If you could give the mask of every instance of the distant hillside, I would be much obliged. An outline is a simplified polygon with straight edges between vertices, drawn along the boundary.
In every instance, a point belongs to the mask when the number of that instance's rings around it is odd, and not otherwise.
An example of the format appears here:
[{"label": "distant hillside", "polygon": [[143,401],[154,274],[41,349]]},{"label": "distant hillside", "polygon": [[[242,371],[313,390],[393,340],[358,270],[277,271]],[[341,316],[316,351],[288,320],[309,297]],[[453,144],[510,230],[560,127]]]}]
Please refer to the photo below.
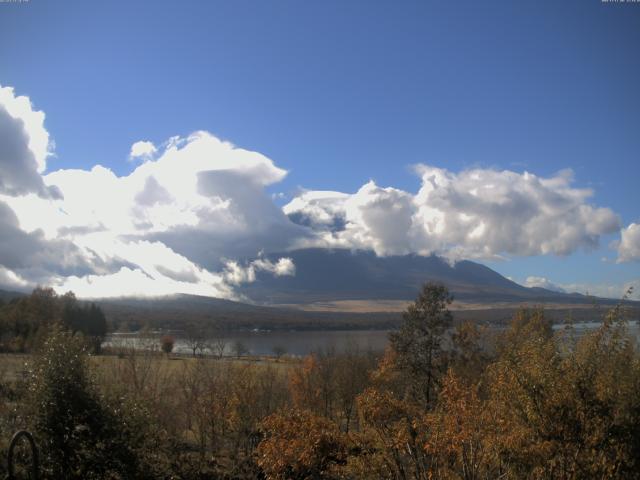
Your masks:
[{"label": "distant hillside", "polygon": [[[198,323],[226,330],[268,329],[293,330],[329,329],[392,328],[398,325],[407,302],[414,300],[423,282],[434,281],[444,283],[455,296],[454,319],[498,323],[505,323],[521,305],[544,305],[549,317],[559,322],[569,315],[576,321],[600,319],[603,310],[615,304],[618,300],[592,298],[577,294],[560,293],[540,288],[527,288],[509,280],[486,266],[470,261],[462,261],[452,265],[437,256],[423,257],[414,255],[378,257],[372,252],[341,250],[305,249],[268,256],[273,260],[285,256],[292,258],[296,267],[296,276],[276,277],[260,271],[254,283],[244,285],[238,289],[249,301],[243,303],[209,297],[178,294],[164,297],[103,299],[97,301],[115,328],[127,327],[135,330],[146,325],[155,328],[181,329],[188,323]],[[0,299],[6,301],[25,294],[0,290]],[[633,318],[640,318],[640,302],[626,302],[633,310]],[[601,306],[600,312],[593,308],[594,303]]]},{"label": "distant hillside", "polygon": [[[181,330],[188,324],[193,323],[225,331],[262,329],[275,330],[337,330],[360,329],[392,329],[397,327],[401,320],[401,313],[397,311],[360,313],[356,312],[326,311],[307,311],[291,308],[280,308],[252,305],[207,297],[187,295],[177,295],[150,299],[137,299],[133,298],[107,299],[98,302],[113,327],[118,328],[126,327],[133,330],[145,327]],[[486,308],[458,310],[453,311],[454,321],[464,321],[468,320],[485,323],[504,324],[510,320],[520,304],[514,303],[507,306],[503,305]],[[597,308],[587,304],[577,306],[568,304],[564,307],[556,305],[545,308],[546,315],[555,322],[562,322],[570,316],[575,322],[599,320],[610,306],[602,305]],[[632,318],[640,318],[640,308],[635,301],[631,312]]]},{"label": "distant hillside", "polygon": [[130,298],[106,299],[97,301],[105,313],[108,320],[114,328],[121,328],[126,325],[129,329],[136,330],[147,325],[152,328],[181,329],[190,323],[213,327],[223,330],[247,330],[260,329],[293,330],[350,329],[372,328],[377,329],[387,329],[396,327],[401,317],[398,312],[354,313],[305,312],[292,309],[259,306],[208,297],[181,294],[170,296],[146,299]]},{"label": "distant hillside", "polygon": [[28,294],[20,292],[5,290],[1,290],[0,288],[0,299],[4,302],[8,302],[13,299],[15,298],[19,298]]},{"label": "distant hillside", "polygon": [[[594,300],[581,294],[564,294],[540,288],[526,288],[506,278],[484,265],[469,261],[461,261],[452,265],[440,257],[434,256],[425,257],[414,255],[379,257],[372,252],[337,249],[304,249],[291,252],[270,255],[271,260],[285,255],[292,259],[296,267],[296,276],[275,277],[266,273],[259,273],[256,282],[242,286],[239,291],[254,301],[265,304],[301,304],[359,299],[382,300],[414,300],[423,282],[434,281],[444,283],[458,300],[463,302],[489,304],[505,302],[550,303],[590,303]],[[614,301],[603,299],[601,303],[614,303]]]}]

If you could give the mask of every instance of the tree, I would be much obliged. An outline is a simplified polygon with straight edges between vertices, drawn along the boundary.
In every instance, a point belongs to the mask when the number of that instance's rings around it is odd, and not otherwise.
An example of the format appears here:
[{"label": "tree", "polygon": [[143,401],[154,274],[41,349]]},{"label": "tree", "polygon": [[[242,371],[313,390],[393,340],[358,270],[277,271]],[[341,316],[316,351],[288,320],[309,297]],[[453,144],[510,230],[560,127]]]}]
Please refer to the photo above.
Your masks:
[{"label": "tree", "polygon": [[160,345],[163,352],[167,355],[168,355],[172,352],[174,347],[175,341],[174,337],[170,335],[163,335],[160,340]]},{"label": "tree", "polygon": [[78,337],[58,326],[53,326],[50,335],[45,341],[40,355],[36,357],[29,387],[29,409],[32,413],[31,419],[42,451],[42,466],[47,478],[81,479],[92,478],[137,478],[138,461],[134,448],[133,433],[129,427],[129,422],[121,416],[122,406],[109,403],[97,390],[88,372],[84,342]]},{"label": "tree", "polygon": [[240,340],[234,342],[233,346],[233,350],[236,355],[238,358],[242,356],[247,354],[249,352],[247,348]]},{"label": "tree", "polygon": [[83,331],[90,339],[95,354],[100,354],[101,350],[101,346],[107,333],[107,325],[106,318],[102,310],[96,305],[93,302],[86,310],[86,325]]},{"label": "tree", "polygon": [[80,305],[74,293],[70,291],[58,298],[62,306],[62,322],[67,328],[73,332],[80,332],[86,336],[92,348],[93,353],[98,354],[101,352],[101,346],[107,333],[107,324],[105,316],[102,310],[94,303],[87,305]]},{"label": "tree", "polygon": [[272,349],[272,353],[276,356],[276,360],[280,360],[281,357],[287,353],[287,351],[285,347],[281,345],[274,345]]},{"label": "tree", "polygon": [[425,427],[429,434],[428,439],[424,444],[425,453],[437,460],[433,462],[435,478],[458,478],[462,480],[477,480],[483,478],[500,478],[499,462],[494,461],[497,455],[494,442],[491,442],[491,434],[496,425],[496,419],[491,410],[480,397],[477,385],[468,385],[450,369],[443,379],[441,391],[435,411],[426,415]]},{"label": "tree", "polygon": [[192,351],[193,358],[194,356],[195,358],[197,350],[198,351],[202,352],[206,345],[206,334],[203,328],[191,322],[185,329],[185,340],[188,346]]},{"label": "tree", "polygon": [[640,478],[640,436],[637,431],[640,420],[640,363],[635,339],[626,334],[626,325],[617,307],[609,313],[599,329],[585,334],[578,339],[568,338],[569,344],[565,346],[562,332],[550,336],[548,323],[540,310],[519,312],[503,337],[512,343],[502,342],[499,359],[488,367],[487,374],[490,410],[494,411],[496,431],[494,441],[502,458],[501,463],[508,466],[514,478]]},{"label": "tree", "polygon": [[335,424],[325,418],[317,416],[307,411],[294,409],[295,410],[274,414],[266,418],[262,424],[262,429],[266,438],[258,445],[257,457],[259,465],[269,480],[301,479],[329,479],[342,477],[334,473],[335,468],[346,462],[348,445],[345,437]]},{"label": "tree", "polygon": [[434,389],[439,375],[444,367],[442,344],[444,334],[451,325],[452,316],[448,308],[453,299],[445,286],[428,282],[423,287],[416,301],[407,308],[403,315],[403,322],[399,330],[390,334],[390,343],[392,348],[396,353],[395,361],[396,367],[404,373],[409,381],[409,393],[414,399],[424,403],[428,407],[432,406]]},{"label": "tree", "polygon": [[458,376],[460,376],[469,383],[473,383],[477,381],[487,366],[490,356],[484,347],[487,342],[487,332],[486,328],[479,328],[475,322],[468,321],[458,325],[452,333],[451,337],[452,349],[450,357],[450,366]]},{"label": "tree", "polygon": [[215,337],[209,337],[207,342],[209,350],[219,359],[223,357],[226,350],[228,341],[225,337],[218,333]]}]

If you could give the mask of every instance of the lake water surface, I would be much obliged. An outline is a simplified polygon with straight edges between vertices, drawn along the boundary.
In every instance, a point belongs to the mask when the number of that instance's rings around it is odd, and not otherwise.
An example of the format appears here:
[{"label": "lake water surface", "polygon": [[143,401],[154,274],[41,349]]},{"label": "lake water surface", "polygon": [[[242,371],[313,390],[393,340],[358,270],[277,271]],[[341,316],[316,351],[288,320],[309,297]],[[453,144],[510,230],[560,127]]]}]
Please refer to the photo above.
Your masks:
[{"label": "lake water surface", "polygon": [[[280,347],[289,355],[302,356],[322,350],[333,349],[339,352],[353,349],[380,351],[384,350],[388,342],[388,330],[350,330],[346,331],[328,330],[320,331],[259,331],[233,332],[224,335],[224,355],[234,355],[236,343],[241,343],[249,355],[273,355],[275,349]],[[108,336],[104,344],[105,347],[125,347],[139,349],[159,348],[160,334],[143,336],[136,334],[120,334],[116,333]],[[601,322],[582,322],[573,324],[575,332],[579,335],[599,327]],[[177,334],[173,352],[181,354],[192,354],[187,342]],[[640,339],[640,326],[636,320],[629,322],[629,333]],[[213,353],[214,347],[205,349],[205,353]],[[561,329],[564,325],[555,325],[553,329]]]}]

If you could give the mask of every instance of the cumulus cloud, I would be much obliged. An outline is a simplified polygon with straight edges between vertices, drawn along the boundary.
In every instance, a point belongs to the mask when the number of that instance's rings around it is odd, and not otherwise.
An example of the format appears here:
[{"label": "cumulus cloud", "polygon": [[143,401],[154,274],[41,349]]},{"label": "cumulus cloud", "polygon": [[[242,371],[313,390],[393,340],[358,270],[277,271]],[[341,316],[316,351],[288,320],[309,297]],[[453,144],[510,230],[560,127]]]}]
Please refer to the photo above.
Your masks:
[{"label": "cumulus cloud", "polygon": [[151,242],[142,240],[132,241],[120,239],[109,232],[96,232],[75,239],[79,245],[105,265],[121,265],[117,271],[98,272],[82,276],[66,276],[59,279],[59,290],[72,290],[77,294],[84,297],[137,295],[136,296],[168,295],[176,292],[224,297],[232,297],[233,293],[224,282],[221,276],[203,269],[159,242]]},{"label": "cumulus cloud", "polygon": [[[161,295],[179,292],[235,298],[232,285],[255,280],[255,271],[265,271],[275,275],[292,274],[295,270],[289,258],[273,263],[259,258],[243,268],[249,272],[241,281],[228,274],[224,259],[254,257],[264,248],[286,250],[292,238],[308,235],[303,228],[292,223],[271,200],[264,188],[283,179],[287,173],[261,154],[238,148],[205,132],[197,132],[185,138],[173,137],[160,153],[149,143],[133,145],[132,156],[145,156],[146,161],[126,176],[117,176],[109,169],[98,165],[89,170],[69,169],[42,175],[48,150],[39,147],[48,145],[48,135],[42,124],[45,115],[37,111],[35,116],[28,97],[15,97],[11,89],[2,91],[4,103],[0,103],[0,138],[5,139],[0,149],[0,280],[3,286],[29,287],[39,283],[52,285],[61,291],[71,289],[81,296]],[[41,127],[36,143],[31,142],[29,128]],[[53,194],[63,191],[65,196]]]},{"label": "cumulus cloud", "polygon": [[543,288],[548,290],[557,292],[562,293],[566,293],[565,289],[544,277],[533,276],[529,276],[525,281],[524,286],[532,288],[532,287]]},{"label": "cumulus cloud", "polygon": [[[53,239],[64,235],[85,251],[104,262],[128,264],[115,273],[73,278],[62,282],[63,288],[73,288],[86,295],[108,289],[114,295],[120,295],[124,280],[140,279],[135,291],[159,293],[181,292],[234,297],[228,285],[254,280],[250,272],[243,276],[229,274],[225,258],[250,258],[266,247],[271,251],[287,249],[292,238],[308,235],[303,228],[290,222],[281,210],[274,205],[264,188],[282,179],[287,173],[261,154],[240,149],[205,132],[197,132],[185,139],[172,139],[158,157],[139,166],[129,176],[119,177],[108,169],[98,166],[89,171],[75,170],[62,170],[47,175],[44,181],[57,184],[65,193],[65,199],[48,205],[47,223],[43,228]],[[263,270],[278,275],[286,270],[287,260],[271,265],[259,258],[247,267],[252,271]],[[34,196],[14,201],[14,208],[28,217],[34,202],[45,208]],[[168,264],[177,259],[183,263],[173,268]],[[144,286],[155,280],[156,287],[148,289]],[[123,282],[112,281],[113,276],[122,277]]]},{"label": "cumulus cloud", "polygon": [[256,281],[256,274],[260,271],[268,272],[277,277],[284,276],[291,276],[295,275],[295,266],[292,260],[287,257],[279,258],[275,263],[267,259],[259,258],[251,262],[245,266],[236,261],[227,261],[225,266],[224,277],[227,282],[234,285],[239,285],[243,283],[251,283]]},{"label": "cumulus cloud", "polygon": [[346,212],[345,203],[351,196],[345,193],[329,191],[305,191],[283,207],[283,211],[293,221],[298,224],[310,227],[316,231],[322,231],[327,230],[333,232],[344,230],[346,222]]},{"label": "cumulus cloud", "polygon": [[157,149],[153,143],[149,141],[139,141],[134,143],[131,147],[129,156],[130,160],[138,159],[140,158],[147,159],[154,155],[157,151]]},{"label": "cumulus cloud", "polygon": [[49,155],[49,136],[44,126],[44,120],[45,116],[43,112],[34,110],[28,97],[15,95],[12,88],[0,86],[0,193],[14,196],[32,193],[44,198],[59,198],[61,194],[58,188],[53,185],[46,187],[40,174],[46,169],[46,160]]},{"label": "cumulus cloud", "polygon": [[24,289],[29,287],[29,283],[23,279],[13,271],[3,266],[0,266],[0,288],[7,290],[16,290],[21,291]]},{"label": "cumulus cloud", "polygon": [[632,223],[628,227],[621,230],[621,238],[617,245],[618,256],[617,263],[636,261],[640,260],[640,224]]},{"label": "cumulus cloud", "polygon": [[[186,293],[234,298],[234,286],[255,280],[259,271],[278,276],[295,274],[295,265],[286,255],[273,263],[257,252],[274,253],[309,246],[338,247],[373,250],[380,255],[415,253],[444,255],[451,259],[550,254],[563,255],[597,246],[601,236],[620,230],[620,219],[610,210],[589,204],[592,191],[575,187],[568,170],[549,177],[488,169],[471,169],[456,173],[422,164],[415,169],[422,181],[418,193],[366,182],[357,192],[303,191],[281,209],[267,190],[288,174],[260,153],[243,149],[201,130],[186,137],[172,137],[159,148],[147,140],[134,143],[129,157],[144,160],[122,177],[100,164],[90,169],[64,169],[45,174],[52,147],[42,113],[34,109],[28,97],[16,96],[11,88],[0,88],[0,286],[28,287],[37,283],[52,284],[60,290],[72,289],[84,297]],[[623,230],[618,249],[620,262],[638,258],[638,226],[634,224]],[[532,277],[531,282],[545,283]]]},{"label": "cumulus cloud", "polygon": [[547,178],[528,173],[487,169],[471,169],[457,173],[421,164],[416,169],[423,182],[416,195],[393,188],[382,188],[370,181],[354,194],[347,195],[336,192],[305,192],[283,208],[292,221],[314,227],[322,232],[317,244],[373,249],[380,255],[401,254],[411,252],[425,255],[434,253],[453,258],[495,258],[507,255],[525,256],[550,254],[567,255],[581,248],[590,249],[597,247],[601,236],[615,232],[619,227],[620,219],[611,209],[597,207],[587,203],[593,191],[574,187],[570,170]]}]

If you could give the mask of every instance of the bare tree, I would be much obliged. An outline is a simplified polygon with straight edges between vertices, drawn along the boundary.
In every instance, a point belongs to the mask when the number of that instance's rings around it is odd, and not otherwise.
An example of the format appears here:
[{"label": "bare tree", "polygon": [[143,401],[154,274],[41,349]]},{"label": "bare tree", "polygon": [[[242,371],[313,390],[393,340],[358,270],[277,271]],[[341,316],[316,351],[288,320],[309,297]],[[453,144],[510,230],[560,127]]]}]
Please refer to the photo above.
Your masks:
[{"label": "bare tree", "polygon": [[228,340],[224,336],[212,334],[207,339],[207,347],[219,360],[223,357],[227,348]]},{"label": "bare tree", "polygon": [[233,350],[236,355],[238,358],[249,353],[249,351],[247,348],[241,341],[238,340],[234,342],[233,346]]},{"label": "bare tree", "polygon": [[287,353],[287,351],[285,347],[281,345],[274,345],[272,349],[272,353],[276,356],[276,360],[280,360],[281,357]]},{"label": "bare tree", "polygon": [[191,350],[194,358],[199,350],[201,355],[206,346],[207,342],[205,330],[200,326],[192,323],[188,325],[185,329],[185,341]]}]

